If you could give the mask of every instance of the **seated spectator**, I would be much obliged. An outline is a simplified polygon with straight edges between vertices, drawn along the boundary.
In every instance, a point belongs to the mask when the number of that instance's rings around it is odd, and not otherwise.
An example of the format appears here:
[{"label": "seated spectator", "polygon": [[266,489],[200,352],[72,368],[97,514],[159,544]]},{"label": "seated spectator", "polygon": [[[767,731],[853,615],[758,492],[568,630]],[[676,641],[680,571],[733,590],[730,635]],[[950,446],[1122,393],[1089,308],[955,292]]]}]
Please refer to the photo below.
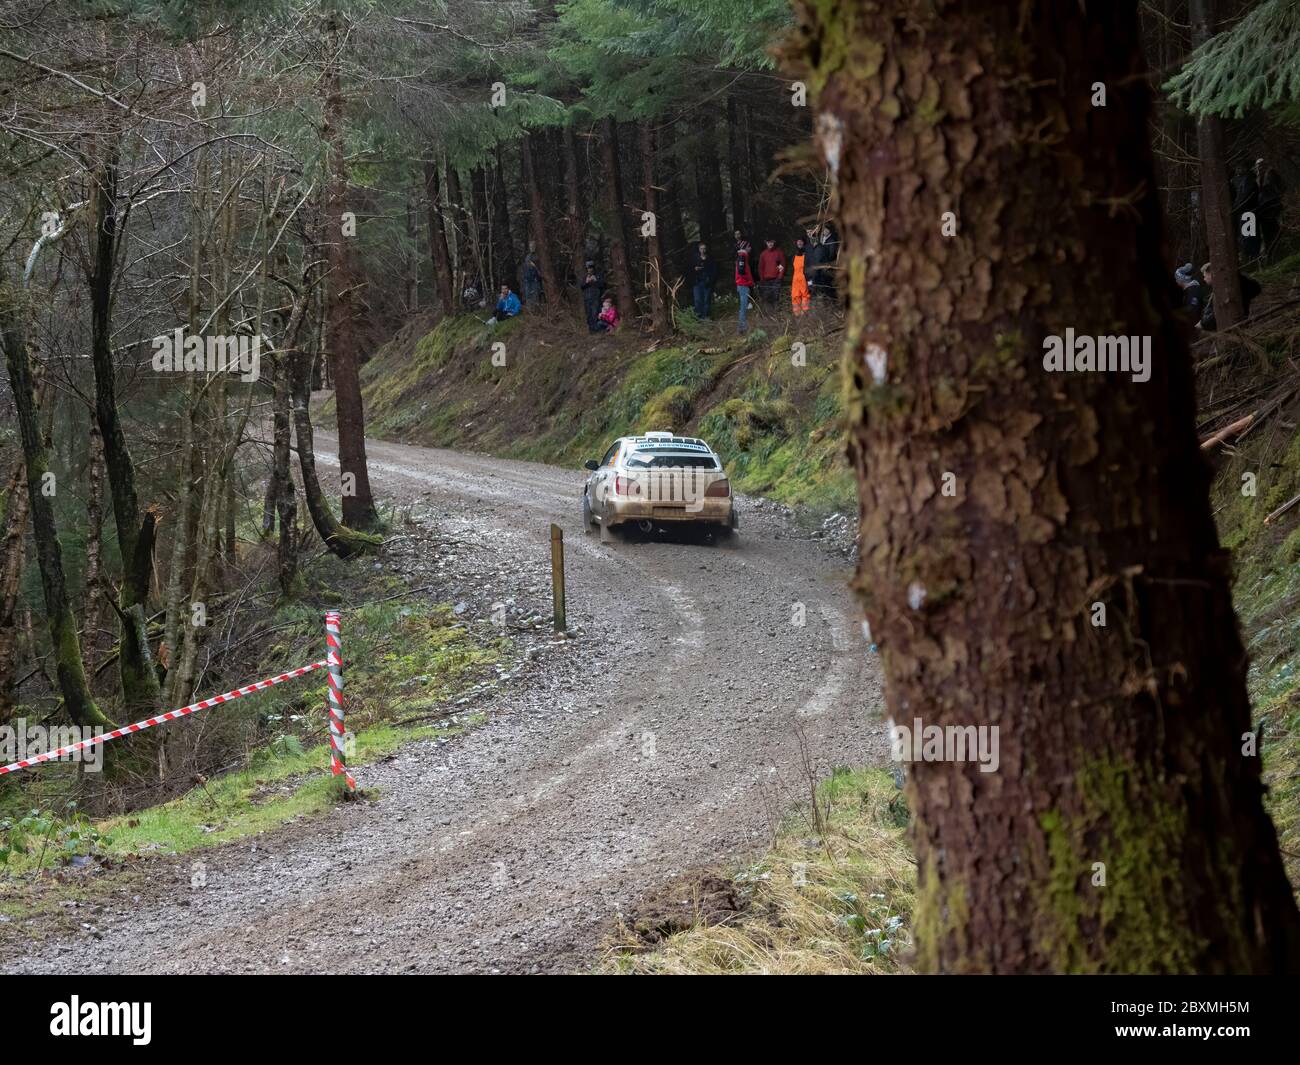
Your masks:
[{"label": "seated spectator", "polygon": [[501,285],[500,296],[496,305],[496,316],[498,320],[517,316],[521,310],[521,303],[517,295],[513,293],[507,285]]},{"label": "seated spectator", "polygon": [[602,304],[602,308],[598,318],[598,332],[611,333],[615,332],[620,322],[619,315],[611,297],[605,297]]},{"label": "seated spectator", "polygon": [[[1217,330],[1217,322],[1214,305],[1213,280],[1211,264],[1206,262],[1201,271],[1206,283],[1211,289],[1205,301],[1202,316],[1196,327],[1206,331]],[[1249,316],[1251,303],[1262,291],[1260,284],[1253,278],[1238,272],[1242,296],[1242,310],[1243,318]]]},{"label": "seated spectator", "polygon": [[1182,292],[1183,300],[1183,309],[1188,312],[1193,321],[1199,321],[1203,313],[1205,300],[1205,295],[1203,287],[1198,279],[1194,266],[1189,262],[1180,267],[1175,273],[1175,279]]}]

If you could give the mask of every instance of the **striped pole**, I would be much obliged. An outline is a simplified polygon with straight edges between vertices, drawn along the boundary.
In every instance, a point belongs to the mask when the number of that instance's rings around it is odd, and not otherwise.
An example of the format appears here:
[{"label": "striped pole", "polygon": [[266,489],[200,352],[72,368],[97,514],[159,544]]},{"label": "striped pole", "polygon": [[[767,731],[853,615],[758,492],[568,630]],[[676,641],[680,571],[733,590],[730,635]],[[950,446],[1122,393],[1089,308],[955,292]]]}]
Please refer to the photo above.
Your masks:
[{"label": "striped pole", "polygon": [[344,684],[341,655],[340,616],[338,612],[327,612],[325,616],[328,678],[327,706],[331,751],[332,775],[344,777],[347,793],[354,793],[356,788],[355,780],[348,772],[346,766],[345,738],[346,734],[342,696]]}]

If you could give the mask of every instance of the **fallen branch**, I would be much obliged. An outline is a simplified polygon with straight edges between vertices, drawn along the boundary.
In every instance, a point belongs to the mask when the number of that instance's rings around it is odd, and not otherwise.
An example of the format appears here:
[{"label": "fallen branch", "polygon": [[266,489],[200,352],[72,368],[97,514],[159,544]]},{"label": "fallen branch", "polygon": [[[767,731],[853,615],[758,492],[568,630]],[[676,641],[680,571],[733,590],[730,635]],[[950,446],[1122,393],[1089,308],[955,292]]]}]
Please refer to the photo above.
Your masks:
[{"label": "fallen branch", "polygon": [[1201,450],[1207,450],[1249,427],[1254,421],[1258,413],[1256,411],[1224,427],[1205,439],[1200,444]]},{"label": "fallen branch", "polygon": [[1297,494],[1269,514],[1264,520],[1265,525],[1270,524],[1274,519],[1279,517],[1284,514],[1300,502],[1300,494]]}]

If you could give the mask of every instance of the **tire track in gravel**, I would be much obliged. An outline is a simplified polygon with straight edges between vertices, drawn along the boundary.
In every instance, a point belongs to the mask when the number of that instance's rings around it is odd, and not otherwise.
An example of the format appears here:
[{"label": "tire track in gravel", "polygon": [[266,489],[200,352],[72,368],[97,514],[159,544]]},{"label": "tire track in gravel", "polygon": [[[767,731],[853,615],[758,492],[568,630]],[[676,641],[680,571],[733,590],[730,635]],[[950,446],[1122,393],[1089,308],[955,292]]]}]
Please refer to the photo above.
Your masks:
[{"label": "tire track in gravel", "polygon": [[[190,891],[191,856],[152,863],[149,885],[137,900],[96,915],[93,935],[43,944],[0,964],[10,972],[568,972],[587,964],[607,922],[675,875],[692,867],[738,861],[762,849],[771,831],[767,812],[807,793],[799,733],[818,768],[887,761],[878,669],[858,636],[859,614],[847,588],[848,566],[817,543],[796,539],[788,521],[743,505],[740,547],[641,539],[606,545],[580,531],[581,471],[374,441],[368,443],[371,478],[379,498],[409,508],[432,528],[416,555],[433,557],[443,537],[470,542],[483,601],[515,594],[542,610],[548,523],[566,529],[569,617],[585,635],[555,644],[514,686],[481,702],[489,723],[450,743],[418,742],[361,772],[363,785],[379,789],[379,802],[347,805],[259,838],[203,852],[208,886]],[[321,433],[317,455],[323,467],[335,461],[333,437]],[[796,603],[804,604],[805,625],[790,624]]]}]

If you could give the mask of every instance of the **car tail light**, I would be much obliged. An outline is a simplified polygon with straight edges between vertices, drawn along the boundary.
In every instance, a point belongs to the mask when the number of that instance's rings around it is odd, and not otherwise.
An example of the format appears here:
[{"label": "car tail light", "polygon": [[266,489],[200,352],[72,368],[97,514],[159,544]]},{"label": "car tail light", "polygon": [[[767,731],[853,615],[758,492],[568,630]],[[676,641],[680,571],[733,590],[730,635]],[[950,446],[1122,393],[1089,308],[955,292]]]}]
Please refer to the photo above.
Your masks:
[{"label": "car tail light", "polygon": [[730,493],[729,481],[725,478],[712,482],[705,492],[705,497],[729,497]]},{"label": "car tail light", "polygon": [[639,483],[636,477],[616,474],[614,481],[614,491],[615,495],[624,496],[631,496],[640,495],[641,491]]}]

